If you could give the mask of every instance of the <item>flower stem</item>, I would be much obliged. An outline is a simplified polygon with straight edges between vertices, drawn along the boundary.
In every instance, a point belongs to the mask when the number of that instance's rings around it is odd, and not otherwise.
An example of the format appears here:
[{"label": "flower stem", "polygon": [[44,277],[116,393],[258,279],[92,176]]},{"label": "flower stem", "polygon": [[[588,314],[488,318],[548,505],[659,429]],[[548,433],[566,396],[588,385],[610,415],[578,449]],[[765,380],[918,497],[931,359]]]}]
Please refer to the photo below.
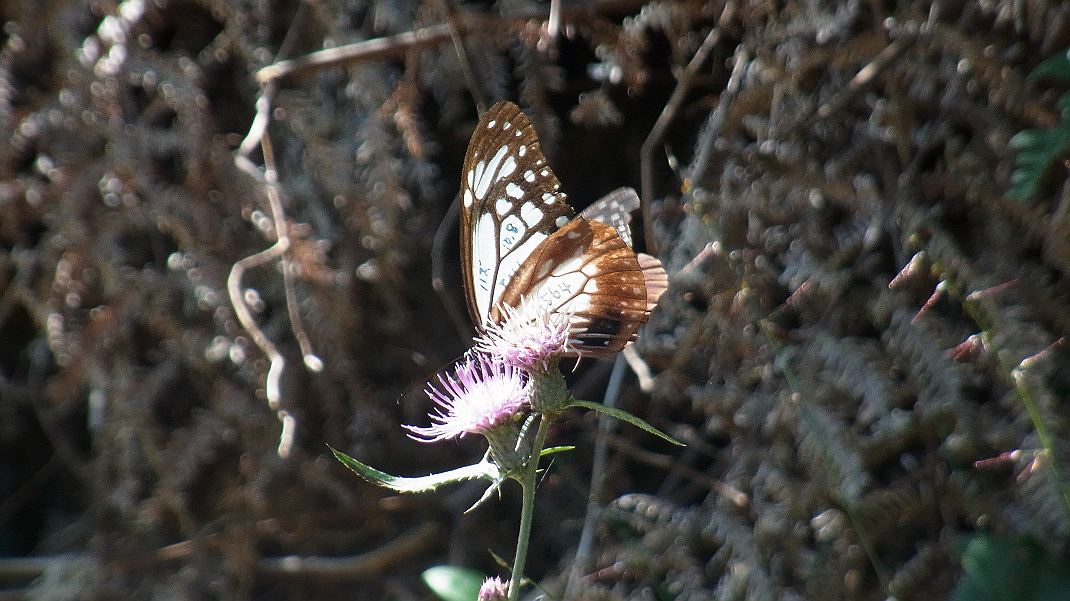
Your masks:
[{"label": "flower stem", "polygon": [[544,414],[540,419],[539,425],[522,478],[518,480],[522,487],[522,510],[517,545],[509,587],[508,596],[509,601],[515,601],[519,598],[520,586],[523,576],[523,571],[528,549],[533,518],[535,493],[540,456],[548,434],[548,420]]}]

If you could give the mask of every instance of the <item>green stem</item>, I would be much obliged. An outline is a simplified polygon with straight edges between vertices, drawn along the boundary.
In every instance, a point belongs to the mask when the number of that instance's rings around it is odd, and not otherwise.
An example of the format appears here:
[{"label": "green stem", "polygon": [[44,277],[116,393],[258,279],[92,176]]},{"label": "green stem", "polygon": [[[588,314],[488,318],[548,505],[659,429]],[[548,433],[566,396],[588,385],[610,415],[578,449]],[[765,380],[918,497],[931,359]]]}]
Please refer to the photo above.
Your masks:
[{"label": "green stem", "polygon": [[528,549],[533,518],[535,493],[540,455],[548,434],[548,421],[544,414],[540,419],[539,426],[522,478],[518,480],[522,487],[522,509],[517,546],[510,581],[508,595],[509,601],[515,601],[519,598],[520,586],[523,576],[523,571]]},{"label": "green stem", "polygon": [[1064,472],[1058,455],[1055,448],[1055,444],[1040,409],[1035,401],[1027,383],[1023,365],[1028,361],[1028,359],[1010,372],[1017,391],[1028,413],[1050,466],[1053,476],[1054,484],[1067,508],[1070,509],[1070,487],[1063,476]]}]

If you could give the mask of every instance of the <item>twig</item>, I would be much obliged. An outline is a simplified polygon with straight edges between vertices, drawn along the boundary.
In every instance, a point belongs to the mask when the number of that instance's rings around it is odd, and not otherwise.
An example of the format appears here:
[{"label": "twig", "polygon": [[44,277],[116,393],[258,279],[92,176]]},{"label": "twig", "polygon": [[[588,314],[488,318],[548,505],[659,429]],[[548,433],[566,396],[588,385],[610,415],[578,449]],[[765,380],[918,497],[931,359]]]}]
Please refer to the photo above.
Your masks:
[{"label": "twig", "polygon": [[454,297],[446,292],[444,271],[445,257],[445,248],[449,234],[453,231],[452,227],[456,224],[459,216],[460,198],[458,193],[448,209],[435,233],[432,244],[431,286],[438,296],[456,330],[462,339],[468,339],[472,334],[472,330],[467,319],[458,307]]},{"label": "twig", "polygon": [[[859,70],[849,82],[847,88],[826,104],[821,105],[817,110],[815,115],[816,119],[824,119],[841,112],[853,98],[866,89],[877,77],[882,72],[900,56],[917,37],[911,34],[905,34],[887,46],[869,63]],[[813,126],[812,120],[806,120],[805,129]]]},{"label": "twig", "polygon": [[673,275],[676,277],[689,274],[694,271],[712,255],[718,254],[717,249],[717,243],[711,242],[705,245],[687,264]]},{"label": "twig", "polygon": [[703,472],[679,462],[676,458],[650,451],[640,448],[624,438],[618,436],[610,438],[609,443],[614,449],[641,463],[669,471],[677,471],[686,477],[716,493],[721,495],[736,506],[742,508],[749,505],[749,497],[741,491]]},{"label": "twig", "polygon": [[648,394],[652,392],[654,388],[654,379],[652,371],[635,349],[635,345],[628,345],[621,353],[629,366],[636,375],[638,379],[639,388],[643,392]]},{"label": "twig", "polygon": [[[599,497],[602,493],[608,455],[608,439],[616,424],[616,420],[603,413],[599,413],[598,426],[593,455],[588,497],[583,526],[562,600],[567,601],[572,595],[579,581],[587,570],[588,562],[594,542],[594,530],[602,514],[602,504]],[[619,354],[615,359],[603,399],[603,404],[610,407],[615,407],[620,393],[624,372],[625,360]]]},{"label": "twig", "polygon": [[89,555],[71,554],[62,554],[49,556],[11,557],[0,558],[0,581],[6,582],[15,581],[28,581],[38,578],[47,571],[61,565],[88,559]]},{"label": "twig", "polygon": [[[271,262],[284,256],[290,245],[290,241],[281,202],[271,147],[266,132],[274,89],[274,85],[265,85],[256,103],[257,113],[250,128],[250,132],[243,141],[235,158],[236,166],[257,181],[263,183],[274,223],[276,240],[270,247],[252,255],[244,257],[233,264],[227,280],[227,290],[236,315],[257,346],[268,358],[270,363],[265,382],[265,393],[269,406],[276,414],[282,425],[277,453],[284,458],[288,456],[292,448],[294,431],[296,424],[292,415],[280,406],[281,395],[279,382],[285,365],[285,359],[255,322],[242,296],[241,283],[245,271]],[[258,142],[263,150],[265,165],[263,174],[246,155],[255,147]]]},{"label": "twig", "polygon": [[475,71],[470,60],[465,42],[460,33],[465,26],[449,0],[437,0],[441,11],[447,22],[449,34],[462,69],[466,83],[476,105],[477,110],[480,115],[486,111],[487,105],[486,98],[478,81],[475,77]]},{"label": "twig", "polygon": [[[504,24],[522,26],[534,19],[543,18],[541,13],[516,13],[506,17],[487,17],[482,15],[466,14],[456,17],[456,24],[440,24],[394,35],[372,39],[314,52],[298,58],[280,61],[264,67],[257,72],[256,79],[263,85],[291,75],[307,75],[323,69],[350,63],[401,56],[408,51],[438,45],[451,37],[454,29],[460,33],[475,29],[500,27]],[[645,4],[645,0],[600,0],[574,9],[562,8],[561,15],[578,18],[594,13],[628,13]]]},{"label": "twig", "polygon": [[561,11],[561,0],[550,0],[549,14],[542,30],[542,34],[536,47],[547,54],[552,61],[558,59],[558,38],[560,34],[562,18]]},{"label": "twig", "polygon": [[359,555],[339,557],[293,556],[277,558],[264,558],[259,561],[257,568],[260,573],[271,576],[291,576],[350,580],[379,576],[404,559],[423,553],[437,544],[441,534],[441,527],[435,523],[426,523],[406,532],[379,548]]},{"label": "twig", "polygon": [[[279,576],[341,579],[356,579],[379,575],[404,559],[422,553],[436,544],[442,529],[437,523],[425,523],[404,533],[377,549],[358,555],[338,557],[292,556],[273,558],[261,558],[256,567],[261,574],[268,576]],[[28,581],[39,577],[47,571],[62,565],[90,560],[92,556],[87,554],[60,554],[62,555],[12,558],[0,558],[0,581]],[[166,546],[139,557],[161,561],[173,561],[193,555],[203,550],[201,546],[205,539],[195,539]],[[219,539],[217,535],[209,539]]]},{"label": "twig", "polygon": [[717,106],[710,114],[701,131],[700,138],[696,145],[696,150],[689,167],[689,178],[694,186],[702,186],[711,162],[709,157],[713,151],[715,142],[727,117],[729,108],[733,103],[742,86],[742,79],[746,68],[750,60],[749,51],[741,45],[736,48],[733,64],[733,69],[725,88],[720,97]]},{"label": "twig", "polygon": [[[359,61],[374,60],[399,56],[412,49],[437,45],[450,38],[453,26],[449,24],[439,24],[404,33],[364,41],[339,47],[320,50],[298,58],[280,61],[262,68],[256,74],[257,81],[266,84],[294,74],[308,74],[331,67]],[[472,21],[466,19],[457,21],[457,30],[462,31],[472,26]]]},{"label": "twig", "polygon": [[[656,242],[652,235],[650,207],[653,195],[653,153],[655,148],[662,140],[668,127],[674,119],[698,71],[706,61],[715,44],[720,38],[720,29],[715,26],[711,30],[682,73],[669,99],[642,145],[640,153],[641,167],[641,182],[645,236],[645,240],[648,251],[656,255]],[[730,9],[726,7],[726,12]]]}]

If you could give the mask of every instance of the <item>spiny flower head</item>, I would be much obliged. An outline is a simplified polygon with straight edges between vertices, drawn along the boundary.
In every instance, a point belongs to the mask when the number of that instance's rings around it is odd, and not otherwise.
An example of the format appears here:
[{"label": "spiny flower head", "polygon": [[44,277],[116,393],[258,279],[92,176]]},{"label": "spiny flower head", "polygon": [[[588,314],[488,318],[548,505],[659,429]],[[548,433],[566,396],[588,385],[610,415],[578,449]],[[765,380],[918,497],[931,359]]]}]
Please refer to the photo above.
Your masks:
[{"label": "spiny flower head", "polygon": [[477,597],[477,601],[505,601],[508,597],[508,590],[509,580],[503,581],[498,577],[487,578],[483,583]]},{"label": "spiny flower head", "polygon": [[503,304],[502,311],[504,318],[500,323],[489,325],[481,336],[476,339],[475,348],[508,365],[535,371],[545,371],[553,360],[567,350],[570,315],[551,311],[542,303],[525,300],[520,303],[519,309]]},{"label": "spiny flower head", "polygon": [[424,427],[405,425],[412,438],[424,442],[431,442],[461,437],[471,433],[484,434],[497,426],[508,423],[527,405],[529,400],[524,372],[512,366],[495,361],[481,353],[469,353],[457,366],[453,375],[438,375],[439,385],[429,384],[425,392],[437,407],[429,414],[432,425]]}]

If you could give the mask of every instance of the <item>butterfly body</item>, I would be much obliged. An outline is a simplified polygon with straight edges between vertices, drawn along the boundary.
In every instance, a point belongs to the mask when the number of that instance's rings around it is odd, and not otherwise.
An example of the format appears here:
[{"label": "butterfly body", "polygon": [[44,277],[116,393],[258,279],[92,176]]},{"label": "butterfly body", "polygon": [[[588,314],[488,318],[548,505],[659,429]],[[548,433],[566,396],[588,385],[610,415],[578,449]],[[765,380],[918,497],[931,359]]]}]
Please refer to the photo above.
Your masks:
[{"label": "butterfly body", "polygon": [[506,319],[506,307],[534,306],[537,310],[569,316],[569,338],[565,356],[597,356],[617,352],[633,340],[667,285],[667,276],[656,258],[632,251],[628,213],[638,207],[638,198],[631,189],[618,189],[576,217],[540,149],[537,134],[528,118],[512,103],[500,102],[483,114],[470,143],[462,177],[461,245],[463,278],[468,308],[479,332]]}]

